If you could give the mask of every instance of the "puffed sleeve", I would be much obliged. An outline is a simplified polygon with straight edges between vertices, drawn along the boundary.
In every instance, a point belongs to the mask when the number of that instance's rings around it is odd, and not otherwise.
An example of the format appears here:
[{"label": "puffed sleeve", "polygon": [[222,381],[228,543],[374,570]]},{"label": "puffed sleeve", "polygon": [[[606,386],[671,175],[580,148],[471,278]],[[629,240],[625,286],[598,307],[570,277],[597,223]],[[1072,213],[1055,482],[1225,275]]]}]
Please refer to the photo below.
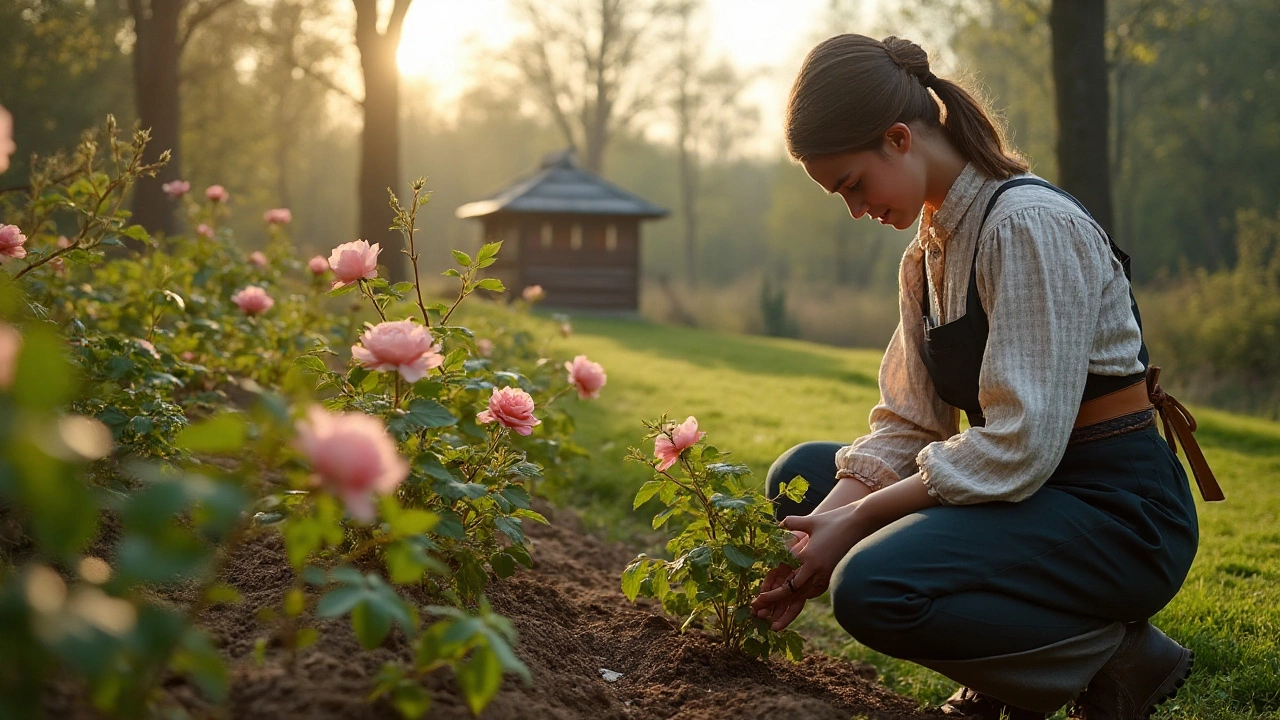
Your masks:
[{"label": "puffed sleeve", "polygon": [[990,326],[979,382],[979,399],[987,424],[924,447],[916,459],[930,494],[946,504],[967,504],[991,501],[1019,501],[1031,496],[1050,476],[1063,456],[1081,400],[1089,367],[1089,354],[1098,320],[1103,287],[1114,273],[1107,241],[1096,226],[1084,217],[1045,207],[1022,208],[989,228],[979,240],[978,287]]},{"label": "puffed sleeve", "polygon": [[923,326],[920,299],[924,290],[922,251],[916,242],[909,245],[901,263],[899,277],[900,322],[884,354],[879,372],[880,401],[870,413],[870,433],[841,448],[836,454],[837,478],[856,478],[873,489],[884,487],[916,472],[916,456],[927,444],[952,436],[958,430],[958,412],[939,398],[922,360]]}]

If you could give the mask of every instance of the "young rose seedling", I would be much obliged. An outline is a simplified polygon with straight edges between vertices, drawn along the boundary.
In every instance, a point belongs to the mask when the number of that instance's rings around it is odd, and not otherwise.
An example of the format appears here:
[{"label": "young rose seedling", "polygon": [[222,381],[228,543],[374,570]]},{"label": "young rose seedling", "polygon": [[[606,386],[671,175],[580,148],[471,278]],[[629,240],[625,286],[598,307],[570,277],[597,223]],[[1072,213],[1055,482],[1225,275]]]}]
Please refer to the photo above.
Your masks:
[{"label": "young rose seedling", "polygon": [[[632,447],[627,459],[653,466],[656,478],[642,485],[635,498],[634,509],[655,498],[664,506],[651,523],[656,530],[674,519],[684,522],[683,529],[666,544],[672,561],[640,555],[628,565],[622,576],[622,591],[632,601],[641,595],[658,599],[667,613],[685,618],[681,631],[698,622],[717,632],[723,644],[759,657],[782,651],[790,658],[799,660],[804,640],[795,631],[774,632],[767,621],[754,617],[749,605],[768,572],[784,562],[795,562],[786,542],[789,535],[775,520],[771,503],[747,482],[750,472],[746,466],[725,461],[729,455],[701,442],[704,436],[692,416],[678,426],[663,417],[656,423],[645,422],[650,432],[644,437],[655,441],[655,457]],[[800,478],[782,486],[782,495],[800,501],[808,485]]]}]

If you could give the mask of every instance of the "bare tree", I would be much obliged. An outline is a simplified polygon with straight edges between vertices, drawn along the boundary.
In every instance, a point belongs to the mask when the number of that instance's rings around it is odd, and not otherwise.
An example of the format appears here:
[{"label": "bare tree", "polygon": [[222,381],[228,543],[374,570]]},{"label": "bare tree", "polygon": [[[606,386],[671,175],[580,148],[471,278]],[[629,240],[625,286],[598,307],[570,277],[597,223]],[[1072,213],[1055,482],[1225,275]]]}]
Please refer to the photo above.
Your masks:
[{"label": "bare tree", "polygon": [[513,8],[529,28],[529,34],[513,46],[515,62],[538,102],[548,113],[568,143],[578,151],[589,171],[601,173],[610,140],[630,125],[640,113],[655,107],[654,46],[661,43],[663,25],[674,15],[674,4],[669,0],[514,0]]},{"label": "bare tree", "polygon": [[391,230],[388,206],[388,188],[399,189],[400,177],[399,148],[399,73],[396,61],[404,20],[412,0],[395,0],[383,30],[379,31],[377,0],[353,0],[356,12],[356,44],[360,54],[364,86],[363,110],[364,124],[362,132],[359,183],[359,237],[395,251],[384,256],[392,282],[408,279],[408,269],[400,251],[401,239]]},{"label": "bare tree", "polygon": [[128,0],[128,8],[133,21],[135,40],[133,51],[135,98],[140,126],[150,130],[151,138],[144,155],[143,163],[155,163],[163,152],[170,151],[170,161],[155,178],[142,178],[138,183],[133,202],[133,219],[149,231],[173,234],[177,229],[172,205],[163,192],[161,183],[181,177],[180,119],[181,115],[180,90],[180,63],[183,50],[199,25],[236,0]]},{"label": "bare tree", "polygon": [[758,109],[744,105],[741,95],[751,81],[724,59],[709,64],[704,47],[705,27],[699,22],[700,0],[682,2],[675,10],[678,28],[673,69],[674,90],[669,102],[676,126],[676,146],[679,160],[681,205],[684,224],[685,269],[688,286],[696,288],[698,281],[698,199],[702,158],[711,152],[725,157],[735,144],[752,134],[759,119]]}]

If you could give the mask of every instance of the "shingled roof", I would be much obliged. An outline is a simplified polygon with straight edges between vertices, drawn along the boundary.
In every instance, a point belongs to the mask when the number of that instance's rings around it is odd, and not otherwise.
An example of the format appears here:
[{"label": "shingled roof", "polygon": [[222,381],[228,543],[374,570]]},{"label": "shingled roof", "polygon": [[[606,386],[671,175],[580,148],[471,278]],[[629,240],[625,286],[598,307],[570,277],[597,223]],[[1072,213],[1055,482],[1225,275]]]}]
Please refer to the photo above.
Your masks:
[{"label": "shingled roof", "polygon": [[481,217],[502,211],[531,213],[584,214],[657,218],[668,215],[668,211],[626,191],[579,167],[572,148],[545,156],[539,170],[533,174],[520,179],[486,199],[466,204],[458,208],[455,213],[458,218]]}]

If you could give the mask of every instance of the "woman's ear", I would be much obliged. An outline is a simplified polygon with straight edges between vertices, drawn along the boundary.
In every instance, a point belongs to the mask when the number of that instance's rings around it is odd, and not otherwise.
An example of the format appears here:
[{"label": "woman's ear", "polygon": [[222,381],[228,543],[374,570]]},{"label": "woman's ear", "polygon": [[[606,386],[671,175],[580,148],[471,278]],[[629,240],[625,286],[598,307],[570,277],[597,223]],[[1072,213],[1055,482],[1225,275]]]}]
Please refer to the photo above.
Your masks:
[{"label": "woman's ear", "polygon": [[910,150],[914,138],[910,129],[906,124],[900,122],[892,124],[885,132],[883,136],[884,140],[884,147],[886,151],[891,151],[903,154]]}]

